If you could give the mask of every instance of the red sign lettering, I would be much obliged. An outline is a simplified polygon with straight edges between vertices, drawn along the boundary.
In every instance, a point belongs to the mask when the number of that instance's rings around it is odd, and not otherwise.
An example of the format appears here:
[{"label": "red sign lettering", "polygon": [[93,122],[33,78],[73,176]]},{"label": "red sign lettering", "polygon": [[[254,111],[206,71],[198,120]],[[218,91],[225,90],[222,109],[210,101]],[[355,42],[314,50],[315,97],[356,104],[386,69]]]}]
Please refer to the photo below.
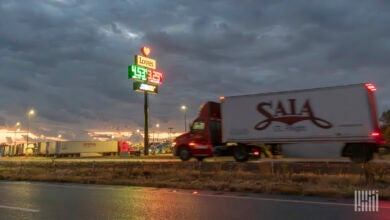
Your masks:
[{"label": "red sign lettering", "polygon": [[292,125],[298,122],[305,121],[307,120],[312,122],[316,126],[324,129],[328,129],[332,127],[331,123],[325,120],[315,116],[309,100],[306,100],[302,107],[298,110],[295,103],[296,99],[289,99],[286,106],[280,101],[278,101],[274,109],[272,101],[268,102],[262,102],[258,104],[257,109],[262,115],[266,117],[266,119],[256,124],[255,127],[256,130],[263,130],[270,126],[273,121],[281,122],[288,125]]}]

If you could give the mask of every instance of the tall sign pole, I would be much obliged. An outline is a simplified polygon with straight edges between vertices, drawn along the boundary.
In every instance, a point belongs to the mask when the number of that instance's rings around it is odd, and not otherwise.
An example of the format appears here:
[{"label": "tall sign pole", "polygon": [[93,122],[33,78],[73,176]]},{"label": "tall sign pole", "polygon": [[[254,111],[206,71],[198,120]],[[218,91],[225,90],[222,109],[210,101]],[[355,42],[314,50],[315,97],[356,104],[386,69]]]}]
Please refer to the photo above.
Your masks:
[{"label": "tall sign pole", "polygon": [[133,91],[140,92],[144,93],[144,120],[144,155],[149,155],[149,144],[148,123],[149,113],[148,94],[158,94],[158,87],[162,82],[162,73],[156,70],[157,61],[148,57],[151,51],[150,48],[144,46],[141,49],[143,56],[139,55],[135,55],[135,65],[128,66],[128,78],[133,80]]},{"label": "tall sign pole", "polygon": [[145,90],[144,95],[144,155],[148,155],[149,153],[149,142],[148,125],[148,116],[149,112],[148,99],[148,94]]}]

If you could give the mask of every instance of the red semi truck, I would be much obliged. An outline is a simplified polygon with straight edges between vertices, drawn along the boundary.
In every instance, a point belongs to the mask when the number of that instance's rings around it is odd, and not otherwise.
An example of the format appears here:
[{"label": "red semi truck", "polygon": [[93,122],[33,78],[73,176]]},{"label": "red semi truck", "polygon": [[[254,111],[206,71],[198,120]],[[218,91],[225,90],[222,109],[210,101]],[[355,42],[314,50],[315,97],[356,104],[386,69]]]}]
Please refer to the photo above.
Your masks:
[{"label": "red semi truck", "polygon": [[232,155],[236,161],[244,162],[252,157],[256,157],[265,152],[281,152],[284,157],[317,158],[326,158],[349,157],[356,162],[365,162],[371,160],[374,152],[378,151],[379,144],[385,144],[379,129],[374,93],[376,89],[372,83],[363,83],[351,85],[290,91],[237,96],[221,98],[221,103],[208,102],[203,105],[198,116],[193,122],[188,133],[178,136],[174,141],[174,155],[185,161],[193,157],[201,161],[207,157],[222,155]]}]

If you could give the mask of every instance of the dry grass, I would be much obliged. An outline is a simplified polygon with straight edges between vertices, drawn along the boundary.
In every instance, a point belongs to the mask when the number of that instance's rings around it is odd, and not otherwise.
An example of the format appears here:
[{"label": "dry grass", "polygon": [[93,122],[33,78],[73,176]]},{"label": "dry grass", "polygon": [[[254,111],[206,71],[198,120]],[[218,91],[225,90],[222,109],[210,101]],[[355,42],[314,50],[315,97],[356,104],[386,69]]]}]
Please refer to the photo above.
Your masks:
[{"label": "dry grass", "polygon": [[381,199],[390,199],[390,180],[389,176],[390,164],[368,164],[364,166],[351,164],[345,165],[298,163],[282,163],[278,164],[266,163],[255,164],[251,163],[220,162],[212,163],[185,162],[181,163],[156,163],[134,162],[113,163],[107,162],[85,162],[81,163],[73,162],[62,162],[53,160],[52,162],[22,162],[14,161],[0,162],[0,179],[13,180],[48,181],[96,184],[108,184],[191,189],[203,189],[219,191],[230,191],[298,195],[333,197],[348,198],[353,197],[354,190],[361,189],[378,189]]}]

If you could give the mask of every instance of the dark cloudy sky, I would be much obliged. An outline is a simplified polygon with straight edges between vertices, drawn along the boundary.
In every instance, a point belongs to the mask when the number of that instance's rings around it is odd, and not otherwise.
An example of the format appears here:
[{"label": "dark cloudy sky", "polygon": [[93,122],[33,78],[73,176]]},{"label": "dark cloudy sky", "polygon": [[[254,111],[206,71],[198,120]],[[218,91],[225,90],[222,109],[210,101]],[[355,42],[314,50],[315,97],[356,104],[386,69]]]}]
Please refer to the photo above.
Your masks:
[{"label": "dark cloudy sky", "polygon": [[26,125],[26,111],[32,107],[38,112],[32,121],[32,129],[35,134],[54,135],[61,132],[66,139],[83,139],[88,130],[138,129],[143,127],[143,95],[132,91],[132,86],[127,78],[127,66],[133,63],[133,56],[140,53],[140,48],[145,44],[152,48],[151,57],[157,60],[158,69],[164,72],[164,81],[157,95],[150,97],[150,124],[160,123],[160,131],[172,127],[177,131],[183,131],[183,114],[179,107],[184,104],[188,106],[188,120],[193,120],[201,103],[211,100],[217,101],[219,96],[341,85],[370,81],[378,86],[377,101],[380,112],[390,109],[390,1],[363,0],[328,0],[324,1],[280,0],[203,1],[175,0],[164,1],[134,0],[123,1],[51,0],[36,0],[22,1],[0,0],[0,9],[0,121],[0,126],[12,126],[17,120]]}]

